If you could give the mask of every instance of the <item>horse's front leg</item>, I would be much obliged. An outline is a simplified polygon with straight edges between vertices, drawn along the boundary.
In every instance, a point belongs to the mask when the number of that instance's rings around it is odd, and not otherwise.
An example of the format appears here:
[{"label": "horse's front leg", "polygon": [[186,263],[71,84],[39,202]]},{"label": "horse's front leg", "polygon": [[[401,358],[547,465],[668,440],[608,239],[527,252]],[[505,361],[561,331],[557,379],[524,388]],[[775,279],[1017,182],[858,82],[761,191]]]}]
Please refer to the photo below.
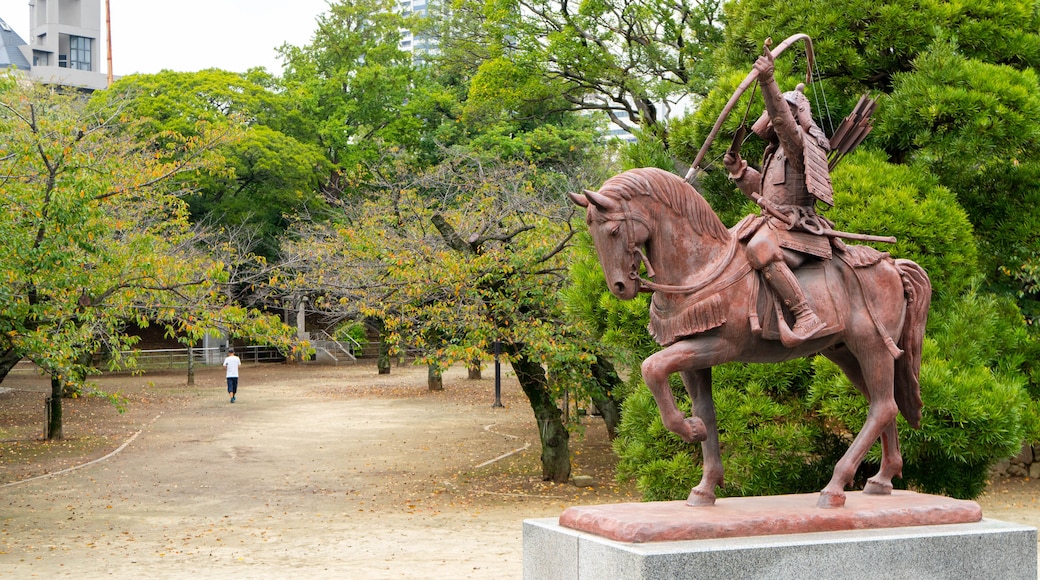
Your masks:
[{"label": "horse's front leg", "polygon": [[711,367],[692,371],[681,371],[682,379],[691,399],[694,416],[702,420],[706,430],[706,437],[701,443],[703,464],[701,481],[689,494],[687,504],[693,506],[705,506],[714,505],[716,498],[715,490],[723,484],[724,469],[722,465],[716,415],[712,396]]},{"label": "horse's front leg", "polygon": [[678,409],[669,382],[670,374],[692,368],[696,353],[686,345],[686,341],[682,341],[666,348],[645,359],[641,367],[642,375],[656,402],[664,425],[668,430],[675,433],[688,443],[703,441],[707,440],[707,429],[702,419],[696,416],[686,418],[684,413]]}]

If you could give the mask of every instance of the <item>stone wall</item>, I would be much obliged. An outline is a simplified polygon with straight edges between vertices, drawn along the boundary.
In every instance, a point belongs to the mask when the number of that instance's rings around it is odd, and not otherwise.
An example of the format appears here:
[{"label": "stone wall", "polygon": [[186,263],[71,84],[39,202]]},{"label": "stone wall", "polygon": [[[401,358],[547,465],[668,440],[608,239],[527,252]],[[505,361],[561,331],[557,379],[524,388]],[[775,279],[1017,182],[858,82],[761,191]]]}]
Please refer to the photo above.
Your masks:
[{"label": "stone wall", "polygon": [[1003,461],[994,465],[991,469],[991,475],[999,477],[1028,477],[1034,479],[1040,479],[1040,445],[1031,446],[1028,444],[1023,444],[1021,451],[1018,455],[1008,460]]}]

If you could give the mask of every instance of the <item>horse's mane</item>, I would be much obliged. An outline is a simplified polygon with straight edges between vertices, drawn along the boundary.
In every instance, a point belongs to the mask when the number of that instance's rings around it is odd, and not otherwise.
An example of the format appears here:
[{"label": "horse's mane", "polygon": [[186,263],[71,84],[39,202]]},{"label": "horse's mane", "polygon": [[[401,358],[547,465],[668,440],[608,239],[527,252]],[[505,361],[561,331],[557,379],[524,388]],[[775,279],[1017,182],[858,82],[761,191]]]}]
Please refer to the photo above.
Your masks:
[{"label": "horse's mane", "polygon": [[677,214],[689,220],[692,226],[699,234],[708,235],[721,241],[729,238],[729,232],[704,198],[688,183],[676,175],[658,168],[648,167],[630,170],[612,177],[605,182],[597,193],[630,201],[637,194],[645,195],[657,203],[665,205]]}]

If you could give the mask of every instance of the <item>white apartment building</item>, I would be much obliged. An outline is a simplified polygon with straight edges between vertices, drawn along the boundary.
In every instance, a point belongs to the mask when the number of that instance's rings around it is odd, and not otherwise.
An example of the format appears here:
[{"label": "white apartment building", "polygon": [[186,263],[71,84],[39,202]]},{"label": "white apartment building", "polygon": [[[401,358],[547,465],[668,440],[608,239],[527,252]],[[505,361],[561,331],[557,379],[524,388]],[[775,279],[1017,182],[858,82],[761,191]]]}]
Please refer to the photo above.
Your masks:
[{"label": "white apartment building", "polygon": [[[413,54],[413,62],[422,63],[426,55],[436,55],[438,50],[437,40],[421,34],[416,34],[410,30],[401,30],[401,39],[399,43],[399,49]],[[429,16],[429,9],[428,0],[399,0],[397,9],[400,14],[414,14],[424,17]]]},{"label": "white apartment building", "polygon": [[[428,15],[428,7],[427,0],[399,0],[397,7],[397,13],[404,15],[416,14],[424,17]],[[415,35],[409,30],[401,30],[401,39],[399,45],[401,49],[409,52],[413,51],[415,47],[414,43],[416,39]]]},{"label": "white apartment building", "polygon": [[[0,54],[0,65],[7,67],[12,65],[27,72],[29,76],[42,82],[91,90],[104,89],[107,85],[107,71],[102,71],[102,56],[104,48],[101,21],[101,0],[29,0],[30,20],[30,36],[27,44],[4,21],[0,28],[0,36],[3,40],[7,61]],[[14,50],[20,51],[21,59],[13,54]]]}]

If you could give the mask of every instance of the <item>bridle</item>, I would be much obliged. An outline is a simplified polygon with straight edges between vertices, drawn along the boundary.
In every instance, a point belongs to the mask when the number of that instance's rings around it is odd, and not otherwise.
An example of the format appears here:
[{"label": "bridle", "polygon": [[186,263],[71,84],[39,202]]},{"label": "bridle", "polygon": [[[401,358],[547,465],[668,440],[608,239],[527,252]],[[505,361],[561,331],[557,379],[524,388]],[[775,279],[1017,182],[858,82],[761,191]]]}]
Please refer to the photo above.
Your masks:
[{"label": "bridle", "polygon": [[[690,294],[702,290],[715,282],[733,261],[738,241],[734,235],[731,240],[725,255],[713,261],[707,274],[697,283],[682,286],[661,284],[643,278],[639,273],[640,264],[645,265],[647,276],[652,279],[657,275],[642,246],[635,243],[635,222],[642,224],[649,232],[653,231],[648,220],[642,215],[632,212],[627,199],[623,198],[618,199],[621,205],[621,212],[603,212],[603,218],[608,221],[620,221],[624,223],[626,252],[632,257],[632,268],[627,277],[636,282],[639,292],[660,292],[668,294]],[[750,266],[747,264],[725,280],[723,286],[728,286],[744,275]]]},{"label": "bridle", "polygon": [[628,275],[629,279],[636,281],[640,292],[653,291],[643,289],[644,284],[655,284],[644,279],[639,274],[640,264],[645,265],[648,277],[653,278],[656,274],[654,269],[642,246],[635,243],[635,222],[645,226],[648,232],[652,231],[648,220],[644,216],[631,212],[628,200],[620,197],[622,212],[600,212],[604,221],[619,221],[624,223],[626,252],[632,257],[632,268]]}]

